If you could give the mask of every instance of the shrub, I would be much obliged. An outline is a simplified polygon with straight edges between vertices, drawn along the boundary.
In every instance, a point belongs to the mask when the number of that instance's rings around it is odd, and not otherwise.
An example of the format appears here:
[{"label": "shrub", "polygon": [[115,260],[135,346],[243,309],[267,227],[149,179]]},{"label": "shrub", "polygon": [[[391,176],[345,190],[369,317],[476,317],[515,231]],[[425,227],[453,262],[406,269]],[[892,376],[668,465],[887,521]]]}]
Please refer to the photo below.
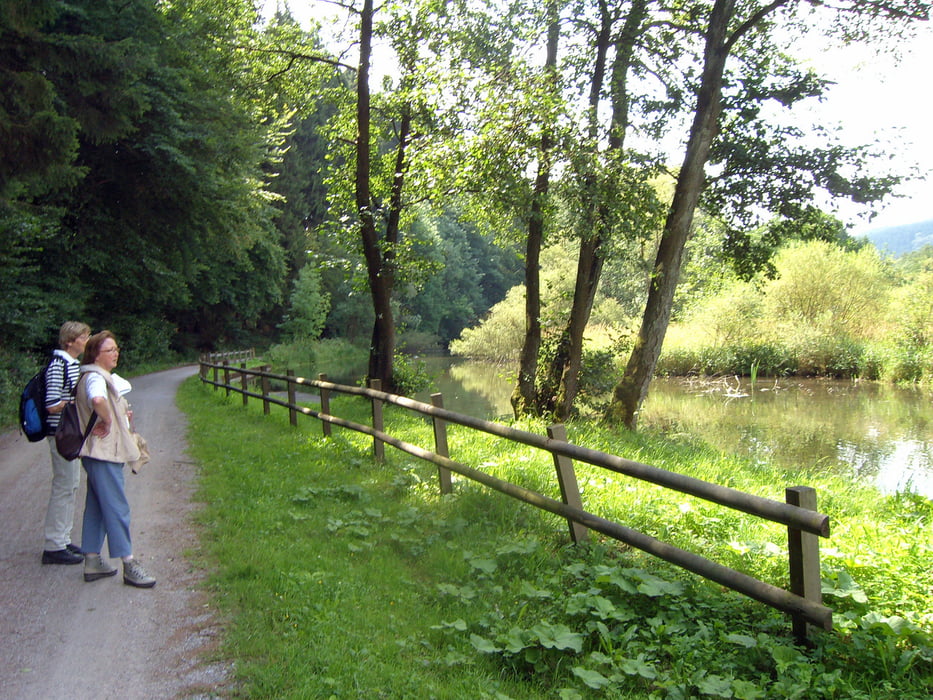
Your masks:
[{"label": "shrub", "polygon": [[524,287],[514,287],[503,301],[493,306],[485,320],[478,326],[464,329],[460,337],[450,343],[451,354],[460,356],[499,362],[511,361],[517,358],[524,334]]},{"label": "shrub", "polygon": [[826,336],[845,336],[862,339],[874,336],[884,329],[878,320],[883,318],[891,283],[888,272],[876,249],[867,247],[853,253],[823,241],[811,241],[806,243],[791,245],[780,252],[774,262],[779,276],[764,286],[764,306],[768,325],[790,331],[806,327]]},{"label": "shrub", "polygon": [[397,393],[404,396],[412,396],[418,392],[430,386],[432,382],[432,378],[428,372],[425,363],[416,357],[399,353],[394,356],[393,365],[393,377]]},{"label": "shrub", "polygon": [[620,370],[617,364],[615,353],[610,349],[590,350],[585,349],[583,353],[578,394],[577,398],[581,403],[599,411],[603,410],[619,376]]},{"label": "shrub", "polygon": [[796,359],[786,348],[774,343],[750,342],[751,343],[717,346],[679,347],[663,352],[656,370],[658,374],[670,376],[705,375],[719,375],[723,374],[748,375],[754,366],[757,374],[761,376],[783,376],[796,373],[797,367]]}]

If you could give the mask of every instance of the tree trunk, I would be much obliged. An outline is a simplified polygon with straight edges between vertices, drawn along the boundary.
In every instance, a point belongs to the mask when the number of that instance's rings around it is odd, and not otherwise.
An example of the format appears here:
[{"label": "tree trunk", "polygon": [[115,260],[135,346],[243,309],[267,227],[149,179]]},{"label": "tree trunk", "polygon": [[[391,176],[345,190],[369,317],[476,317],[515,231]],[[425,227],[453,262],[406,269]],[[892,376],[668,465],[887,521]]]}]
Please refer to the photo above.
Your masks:
[{"label": "tree trunk", "polygon": [[602,243],[602,236],[596,236],[582,242],[571,314],[560,346],[558,350],[560,374],[558,386],[552,411],[555,420],[562,422],[570,418],[573,405],[579,389],[579,377],[582,365],[583,343],[584,333],[590,317],[604,262],[604,257],[600,250]]},{"label": "tree trunk", "polygon": [[370,379],[381,379],[384,388],[391,389],[392,383],[395,330],[391,304],[391,298],[394,276],[391,272],[391,257],[387,262],[380,245],[371,193],[370,130],[370,105],[369,76],[373,31],[373,0],[364,0],[360,18],[360,54],[357,81],[357,120],[355,200],[375,317],[370,348],[368,375]]},{"label": "tree trunk", "polygon": [[[592,235],[581,240],[572,309],[544,383],[545,390],[538,401],[544,401],[544,409],[558,421],[565,421],[570,417],[579,389],[579,378],[582,367],[584,333],[591,314],[605,259],[603,250],[605,238],[609,235],[605,205],[595,201],[589,203]],[[612,115],[609,130],[608,151],[621,150],[628,121],[628,108],[627,77],[632,65],[635,45],[647,14],[647,0],[634,0],[624,25],[615,42],[616,54],[612,67],[611,87]],[[597,112],[605,78],[606,59],[612,40],[612,20],[607,6],[602,5],[602,21],[596,44],[596,57],[589,101],[593,121],[589,136],[595,142],[598,133],[596,124]],[[588,175],[587,189],[591,191],[596,189],[593,175]]]},{"label": "tree trunk", "polygon": [[716,0],[711,13],[706,37],[703,74],[697,96],[697,104],[683,163],[677,181],[674,196],[661,239],[651,279],[643,320],[623,377],[616,386],[606,416],[607,420],[620,422],[632,430],[636,427],[638,411],[645,397],[658,360],[668,325],[675,291],[679,278],[683,254],[704,180],[704,169],[710,153],[710,147],[719,127],[723,73],[731,45],[726,40],[728,24],[734,11],[734,0]]},{"label": "tree trunk", "polygon": [[[521,350],[518,380],[511,398],[514,415],[517,419],[536,407],[536,392],[535,387],[539,351],[541,342],[540,301],[540,253],[544,236],[544,205],[549,189],[553,139],[549,126],[545,123],[542,128],[538,170],[535,182],[528,227],[525,261],[525,333]],[[556,69],[559,35],[558,7],[556,1],[550,0],[548,7],[548,34],[545,70],[553,80]]]}]

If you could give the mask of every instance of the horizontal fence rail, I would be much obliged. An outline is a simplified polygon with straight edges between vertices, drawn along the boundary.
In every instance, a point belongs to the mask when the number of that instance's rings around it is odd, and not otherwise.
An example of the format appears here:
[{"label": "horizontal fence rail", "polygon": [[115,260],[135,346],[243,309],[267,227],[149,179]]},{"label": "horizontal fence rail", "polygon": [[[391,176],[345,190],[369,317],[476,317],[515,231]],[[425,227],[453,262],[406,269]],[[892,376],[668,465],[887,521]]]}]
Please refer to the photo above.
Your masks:
[{"label": "horizontal fence rail", "polygon": [[[271,404],[289,409],[291,425],[296,425],[299,413],[321,421],[325,435],[329,435],[332,424],[373,437],[375,455],[381,458],[384,444],[437,465],[442,493],[451,492],[450,472],[456,473],[514,498],[567,519],[573,541],[580,541],[588,528],[639,549],[791,615],[795,636],[806,638],[809,624],[827,630],[832,629],[832,611],[821,603],[818,537],[829,537],[829,517],[816,511],[816,493],[810,487],[793,487],[786,490],[787,502],[779,502],[567,442],[563,426],[551,426],[546,436],[443,409],[441,394],[432,395],[433,405],[372,388],[343,385],[327,381],[323,375],[315,379],[273,373],[264,368],[232,367],[227,359],[218,364],[202,356],[200,372],[201,382],[241,394],[245,405],[249,397],[261,400],[267,415]],[[578,461],[680,492],[786,526],[788,530],[790,592],[582,509],[571,460]],[[532,491],[451,459],[447,453],[446,424],[455,424],[552,453],[563,501]],[[434,421],[435,451],[402,441],[383,430],[382,405],[388,403],[429,417]],[[373,426],[361,424],[329,414],[329,398],[332,393],[363,397],[373,403]],[[321,411],[296,404],[296,388],[302,386],[319,391]],[[270,395],[269,386],[272,381],[286,384],[288,401]],[[249,389],[249,379],[259,384],[258,391]]]}]

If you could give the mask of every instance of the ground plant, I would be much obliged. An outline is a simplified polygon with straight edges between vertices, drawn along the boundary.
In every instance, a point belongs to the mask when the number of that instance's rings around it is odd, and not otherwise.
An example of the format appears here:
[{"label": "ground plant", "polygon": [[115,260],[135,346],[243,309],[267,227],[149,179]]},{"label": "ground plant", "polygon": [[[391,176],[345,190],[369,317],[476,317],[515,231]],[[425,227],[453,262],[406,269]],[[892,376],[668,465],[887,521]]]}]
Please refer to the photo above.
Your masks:
[{"label": "ground plant", "polygon": [[[671,439],[648,428],[638,433],[610,431],[588,422],[568,426],[572,441],[765,496],[779,497],[784,485],[812,484],[820,495],[820,510],[832,516],[833,537],[822,546],[824,601],[835,611],[834,632],[813,634],[810,645],[796,644],[785,615],[600,536],[582,545],[570,545],[566,522],[455,475],[453,494],[440,496],[435,467],[388,448],[384,462],[373,459],[371,438],[338,427],[325,439],[319,422],[305,418],[293,429],[283,408],[264,416],[259,401],[244,407],[239,397],[203,386],[194,379],[183,385],[178,401],[189,417],[191,455],[200,465],[202,546],[189,555],[212,573],[206,585],[227,629],[217,653],[233,663],[230,697],[269,698],[889,698],[928,698],[933,691],[933,502],[911,494],[887,497],[821,474],[793,475],[719,454],[693,438]],[[786,532],[705,503],[577,465],[585,508],[778,585],[786,586]],[[450,449],[456,460],[549,495],[558,494],[549,455],[450,425]],[[431,423],[389,406],[385,422],[390,435],[431,448]],[[330,412],[366,424],[369,406],[357,398],[335,398]]]}]

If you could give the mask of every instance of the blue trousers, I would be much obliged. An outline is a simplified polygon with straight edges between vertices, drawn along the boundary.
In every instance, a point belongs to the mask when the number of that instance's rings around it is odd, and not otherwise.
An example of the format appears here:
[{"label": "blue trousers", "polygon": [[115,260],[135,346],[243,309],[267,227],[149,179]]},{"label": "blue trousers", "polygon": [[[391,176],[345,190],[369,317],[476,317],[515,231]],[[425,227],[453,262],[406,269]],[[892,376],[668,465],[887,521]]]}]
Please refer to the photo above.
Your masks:
[{"label": "blue trousers", "polygon": [[101,554],[105,536],[108,542],[110,556],[114,558],[132,555],[130,531],[130,509],[125,493],[124,467],[122,463],[109,462],[82,456],[81,461],[87,475],[87,488],[82,530],[82,551]]}]

